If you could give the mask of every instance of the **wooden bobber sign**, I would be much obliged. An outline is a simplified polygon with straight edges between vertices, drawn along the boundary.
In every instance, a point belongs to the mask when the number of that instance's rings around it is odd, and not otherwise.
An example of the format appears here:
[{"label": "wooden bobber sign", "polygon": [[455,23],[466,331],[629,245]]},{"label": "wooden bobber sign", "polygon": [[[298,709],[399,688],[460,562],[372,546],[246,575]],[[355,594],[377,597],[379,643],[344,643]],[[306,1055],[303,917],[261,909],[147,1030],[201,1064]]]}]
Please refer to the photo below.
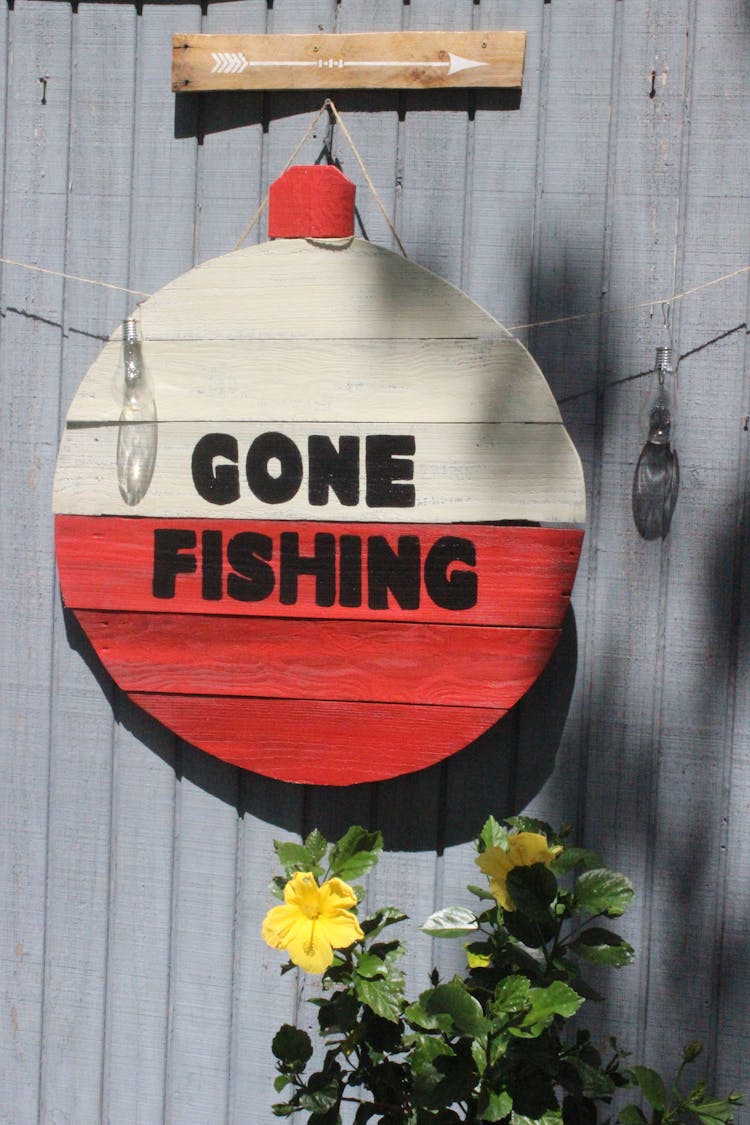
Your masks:
[{"label": "wooden bobber sign", "polygon": [[582,469],[547,383],[526,349],[464,293],[425,269],[353,235],[354,188],[335,167],[292,167],[271,189],[268,242],[208,261],[170,283],[141,306],[140,341],[130,325],[115,332],[85,377],[69,411],[55,480],[56,550],[62,593],[110,674],[132,700],[186,740],[231,763],[286,781],[341,785],[383,779],[428,766],[465,746],[498,720],[536,680],[557,642],[578,563],[585,505]]}]

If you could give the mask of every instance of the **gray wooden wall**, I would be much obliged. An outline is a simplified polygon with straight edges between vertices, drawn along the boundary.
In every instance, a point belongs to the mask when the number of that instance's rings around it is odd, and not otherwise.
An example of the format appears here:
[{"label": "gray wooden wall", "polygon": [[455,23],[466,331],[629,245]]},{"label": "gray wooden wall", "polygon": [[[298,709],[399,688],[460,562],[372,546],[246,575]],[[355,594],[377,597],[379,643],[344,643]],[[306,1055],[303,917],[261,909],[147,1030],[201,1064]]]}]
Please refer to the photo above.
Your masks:
[{"label": "gray wooden wall", "polygon": [[[703,1038],[716,1082],[750,1091],[750,545],[748,541],[748,273],[677,302],[670,313],[679,367],[679,450],[684,481],[671,533],[663,544],[639,540],[630,517],[630,482],[644,435],[638,418],[656,345],[667,343],[660,300],[749,263],[750,5],[744,0],[294,0],[141,4],[16,0],[0,13],[2,257],[151,292],[194,264],[230,249],[323,99],[316,95],[218,95],[176,100],[170,91],[171,32],[523,28],[529,37],[521,105],[501,94],[341,94],[338,103],[412,258],[459,285],[508,326],[579,313],[608,313],[519,332],[543,368],[584,461],[591,511],[569,629],[551,667],[526,700],[487,736],[440,767],[385,784],[334,790],[288,786],[230,768],[172,737],[121,697],[62,610],[54,568],[50,493],[61,423],[78,383],[106,337],[135,301],[120,292],[0,265],[0,758],[0,1121],[62,1125],[209,1125],[270,1122],[272,1030],[304,1008],[309,985],[278,975],[279,958],[260,942],[273,840],[317,826],[333,834],[355,821],[383,829],[388,851],[371,884],[373,898],[407,904],[417,922],[439,905],[459,901],[472,873],[470,841],[486,815],[524,810],[576,825],[576,836],[633,877],[639,896],[624,929],[638,949],[637,963],[614,976],[596,1028],[609,1028],[644,1061],[670,1065],[687,1039]],[[333,150],[357,185],[366,236],[390,246],[390,235],[339,132]],[[411,985],[420,988],[433,961],[450,972],[459,951],[436,948],[414,930],[407,962]],[[299,158],[315,161],[326,133],[323,128]]]}]

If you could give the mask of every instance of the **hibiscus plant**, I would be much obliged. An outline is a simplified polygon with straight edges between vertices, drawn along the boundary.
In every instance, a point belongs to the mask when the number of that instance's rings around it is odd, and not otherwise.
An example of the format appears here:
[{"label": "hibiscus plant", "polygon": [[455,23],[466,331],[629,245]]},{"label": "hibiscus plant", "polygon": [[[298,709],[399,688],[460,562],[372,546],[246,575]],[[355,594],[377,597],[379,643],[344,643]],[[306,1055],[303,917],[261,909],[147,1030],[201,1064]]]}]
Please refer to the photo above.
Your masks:
[{"label": "hibiscus plant", "polygon": [[[287,1099],[272,1106],[275,1117],[306,1111],[308,1125],[378,1122],[382,1125],[453,1125],[472,1122],[504,1122],[508,1125],[595,1125],[601,1117],[627,1125],[671,1125],[692,1120],[701,1125],[730,1123],[739,1095],[714,1099],[701,1081],[685,1093],[680,1086],[682,1071],[701,1051],[697,1041],[686,1048],[676,1080],[669,1087],[653,1068],[631,1065],[613,1038],[604,1057],[577,1020],[575,1032],[567,1031],[568,1022],[594,993],[581,974],[586,964],[622,967],[633,960],[633,947],[602,921],[622,915],[634,895],[628,878],[605,867],[593,852],[566,844],[566,833],[526,817],[512,817],[502,825],[490,816],[477,841],[476,865],[488,878],[488,886],[469,885],[477,905],[446,908],[432,915],[421,928],[428,936],[465,942],[466,971],[446,981],[432,973],[431,986],[410,1002],[398,963],[405,946],[390,928],[407,918],[396,906],[383,906],[360,920],[356,914],[365,892],[347,881],[361,877],[376,864],[382,848],[381,835],[355,826],[333,845],[314,830],[303,843],[285,842],[274,845],[284,874],[274,878],[270,889],[284,902],[267,913],[262,930],[266,943],[289,954],[284,972],[296,967],[321,976],[322,995],[314,999],[321,1044],[317,1052],[307,1031],[287,1024],[281,1027],[271,1043],[279,1072],[274,1088]],[[635,1088],[640,1104],[627,1104],[615,1114],[610,1105],[618,1088]]]}]

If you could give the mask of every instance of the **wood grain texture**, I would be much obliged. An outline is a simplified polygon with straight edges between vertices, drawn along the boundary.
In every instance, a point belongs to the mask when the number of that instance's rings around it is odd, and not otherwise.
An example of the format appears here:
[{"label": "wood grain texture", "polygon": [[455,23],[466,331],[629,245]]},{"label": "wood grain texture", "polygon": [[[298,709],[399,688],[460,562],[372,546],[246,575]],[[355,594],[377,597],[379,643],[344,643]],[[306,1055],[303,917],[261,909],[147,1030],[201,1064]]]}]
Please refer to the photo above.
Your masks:
[{"label": "wood grain texture", "polygon": [[[369,619],[433,622],[496,625],[520,625],[547,628],[559,628],[568,606],[583,533],[574,530],[463,525],[400,525],[389,530],[378,524],[296,524],[300,554],[312,554],[315,534],[333,534],[339,544],[341,535],[361,537],[388,532],[387,541],[396,548],[399,535],[419,536],[424,557],[439,539],[449,535],[469,539],[476,549],[477,599],[473,606],[458,611],[439,606],[424,590],[417,608],[403,608],[391,595],[387,609],[369,609],[366,586],[362,605],[316,605],[314,584],[300,579],[294,604],[281,604],[277,588],[262,602],[245,602],[225,596],[213,601],[204,597],[202,574],[182,575],[175,583],[175,597],[167,600],[153,595],[154,531],[165,526],[195,532],[197,552],[205,531],[221,534],[225,540],[244,529],[268,536],[275,542],[288,525],[281,523],[244,524],[233,521],[158,521],[143,519],[92,519],[88,517],[58,516],[55,521],[57,551],[64,599],[68,608],[183,613],[254,615],[285,617]],[[226,578],[220,586],[226,593]]]},{"label": "wood grain texture", "polygon": [[[185,769],[177,739],[136,709],[119,690],[110,687],[114,719],[108,944],[105,959],[97,969],[107,982],[104,1035],[104,1057],[100,1075],[102,1120],[162,1124],[167,1110],[167,1077],[183,1035],[170,1017],[174,992],[182,977],[184,962],[177,955],[182,903],[193,913],[185,881],[179,882],[180,844],[187,846],[191,831],[180,813]],[[167,5],[144,4],[140,16],[130,4],[116,8],[130,19],[124,26],[103,19],[98,6],[89,7],[92,35],[111,25],[114,42],[111,51],[124,58],[126,45],[132,53],[115,105],[130,108],[133,118],[131,126],[119,125],[97,149],[87,150],[86,160],[105,181],[97,199],[109,198],[112,185],[108,154],[116,144],[128,168],[116,176],[123,196],[101,211],[123,222],[123,272],[113,279],[135,288],[151,290],[194,263],[193,252],[197,145],[176,141],[175,108],[162,97],[169,80],[169,59],[162,48],[175,28],[199,30],[201,13],[193,3]],[[77,243],[93,247],[100,261],[91,276],[110,278],[109,239],[89,240],[86,233],[90,218],[82,208]],[[217,865],[211,887],[200,888],[218,916],[219,887],[224,885]],[[134,297],[119,294],[120,307],[106,316],[109,326],[128,312]],[[205,847],[220,834],[215,825],[197,824]],[[110,64],[110,55],[93,43],[86,47],[103,68]],[[219,956],[207,940],[202,944],[218,975]],[[208,1049],[215,1033],[207,1018],[202,1029]],[[74,768],[71,775],[85,799],[87,786]],[[91,293],[78,293],[79,307],[91,306]],[[104,318],[101,313],[90,330],[100,335]],[[99,204],[88,200],[88,211],[99,210]],[[89,669],[82,663],[81,673],[90,678]]]},{"label": "wood grain texture", "polygon": [[[51,543],[45,512],[58,425],[57,396],[50,402],[39,380],[30,386],[10,374],[24,368],[20,356],[34,356],[40,370],[51,372],[56,383],[60,371],[62,294],[60,280],[2,266],[0,297],[3,315],[0,333],[0,380],[4,404],[0,414],[0,463],[5,484],[0,492],[0,561],[6,575],[0,602],[0,740],[4,779],[0,789],[0,872],[3,908],[0,912],[0,992],[4,1012],[0,1025],[0,1117],[15,1125],[37,1120],[40,1113],[40,1077],[51,1068],[44,1038],[48,853],[50,766],[53,590],[43,574]],[[70,66],[69,15],[62,6],[21,4],[0,16],[0,44],[4,52],[0,85],[4,127],[0,139],[3,158],[2,255],[19,261],[34,253],[44,255],[51,268],[65,269],[65,186],[70,95],[63,89],[54,106],[42,107],[38,76],[53,68],[67,74]],[[23,538],[10,533],[16,522],[14,497],[27,492]],[[63,985],[64,969],[54,980],[55,989]],[[44,194],[37,189],[41,181],[48,186]]]},{"label": "wood grain texture", "polygon": [[[510,336],[498,333],[470,339],[395,339],[344,341],[340,339],[144,340],[143,360],[153,384],[160,421],[197,421],[216,416],[215,403],[220,402],[222,421],[245,421],[250,414],[259,421],[343,421],[376,423],[418,417],[424,422],[449,422],[459,418],[466,422],[519,421],[554,423],[561,418],[555,400],[528,353]],[[67,424],[118,422],[121,409],[120,365],[122,347],[119,328],[114,339],[106,344],[89,369],[71,405]]]},{"label": "wood grain texture", "polygon": [[[714,839],[696,869],[683,849],[675,856],[675,840],[696,833],[696,825],[723,823],[731,799],[733,764],[731,724],[738,667],[733,667],[739,617],[746,615],[747,599],[734,588],[742,568],[742,514],[746,496],[747,434],[742,428],[748,399],[747,328],[737,331],[739,307],[747,307],[748,279],[746,274],[720,294],[707,290],[695,308],[673,311],[673,327],[680,341],[680,387],[685,389],[681,416],[688,427],[680,447],[687,480],[701,481],[698,487],[687,486],[680,497],[679,524],[670,545],[668,581],[662,597],[666,621],[679,614],[679,626],[664,633],[660,742],[665,752],[654,795],[661,814],[654,839],[655,886],[669,888],[690,874],[695,903],[690,916],[709,955],[678,987],[667,950],[684,947],[678,919],[663,911],[652,920],[650,939],[658,953],[650,965],[649,988],[660,1013],[646,1025],[646,1049],[655,1051],[664,1010],[694,1025],[699,1039],[718,1033],[717,1061],[729,1084],[739,1076],[737,1064],[727,1067],[727,1055],[747,1057],[750,1041],[745,1033],[729,1043],[703,1006],[723,979],[726,1011],[733,1011],[739,995],[747,998],[750,978],[745,970],[730,982],[720,964],[723,925],[712,897],[724,882],[734,833],[727,823],[725,839]],[[717,131],[713,103],[705,86],[716,65],[742,66],[733,37],[748,43],[747,11],[731,3],[712,16],[693,6],[694,36],[684,53],[682,89],[688,92],[690,111],[690,148],[679,145],[678,213],[684,224],[675,265],[676,289],[688,288],[711,275],[719,262],[748,261],[738,246],[717,254],[713,248],[741,209],[747,210],[750,157],[736,139],[736,125],[748,104],[733,81],[725,87],[724,126]],[[719,395],[736,423],[728,428],[714,413]],[[673,79],[657,66],[657,85],[671,99]],[[665,40],[675,55],[681,45],[665,27]],[[712,347],[693,353],[705,340],[716,340]],[[672,801],[683,786],[686,802]],[[721,183],[720,201],[716,199],[717,180]],[[676,1043],[671,1057],[680,1056]]]},{"label": "wood grain texture", "polygon": [[522,87],[525,40],[524,32],[400,32],[294,35],[174,35],[173,43],[172,90],[185,93],[213,90],[367,89],[430,89],[470,87]]},{"label": "wood grain texture", "polygon": [[[471,134],[470,111],[482,97],[495,95],[467,91],[463,97],[453,96],[436,116],[430,99],[407,93],[400,105],[402,112],[397,174],[398,194],[397,225],[409,253],[418,261],[452,283],[462,287],[467,235],[466,190],[471,178]],[[404,887],[416,917],[425,917],[444,904],[439,897],[441,876],[444,865],[444,806],[451,773],[450,758],[427,776],[409,779],[402,797],[381,788],[379,810],[386,839],[399,840],[399,850],[384,874],[379,894],[386,895],[389,887],[389,877]],[[469,0],[418,0],[403,8],[403,24],[407,29],[422,31],[475,28],[478,11]],[[407,807],[423,808],[430,821],[423,854],[414,855],[409,846],[407,834],[399,832],[400,817],[396,807],[402,799]],[[436,942],[424,943],[410,942],[405,961],[407,979],[416,994],[423,988],[425,958],[434,963]],[[497,20],[491,27],[525,27],[525,23],[509,25]]]},{"label": "wood grain texture", "polygon": [[[634,535],[627,494],[641,440],[638,411],[655,344],[664,342],[660,307],[538,328],[527,336],[584,462],[593,516],[573,597],[578,635],[576,686],[561,746],[551,749],[549,695],[514,709],[479,746],[411,776],[351,787],[291,786],[236,769],[178,740],[88,670],[93,656],[56,608],[49,501],[60,414],[132,298],[3,265],[0,294],[1,625],[0,630],[0,871],[4,907],[0,921],[0,1119],[14,1125],[43,1120],[80,1125],[234,1125],[264,1118],[273,1095],[272,1031],[296,1015],[309,1024],[315,983],[277,975],[280,958],[257,937],[275,861],[272,842],[324,824],[332,839],[354,821],[384,830],[387,851],[368,887],[368,902],[406,902],[414,921],[403,926],[411,993],[422,990],[436,957],[444,979],[461,967],[462,949],[428,941],[413,928],[436,907],[466,902],[474,835],[487,813],[529,812],[575,824],[575,835],[635,880],[637,901],[620,923],[637,950],[636,966],[606,977],[607,1003],[583,1011],[599,1045],[612,1029],[637,1062],[669,1068],[684,1039],[703,1035],[705,1068],[721,1088],[750,1089],[747,805],[749,800],[747,466],[747,279],[740,278],[672,306],[673,330],[681,363],[679,451],[687,472],[669,540],[645,546]],[[133,6],[17,0],[0,15],[4,256],[153,291],[194,264],[230,249],[308,125],[323,95],[303,92],[171,98],[169,43],[171,32],[274,32],[524,28],[529,36],[523,95],[515,109],[496,91],[344,93],[336,100],[408,249],[508,325],[638,303],[741,267],[747,247],[747,13],[743,0],[634,0],[528,4],[528,0],[390,2],[303,0],[198,4]],[[337,128],[332,151],[355,181],[367,237],[389,246],[390,234]],[[317,160],[329,133],[326,123],[299,158]],[[394,718],[391,752],[410,731]],[[43,106],[39,75],[50,74]]]},{"label": "wood grain texture", "polygon": [[[446,146],[440,123],[427,113],[416,136],[429,129],[427,136],[451,156],[453,196],[444,202],[438,194],[441,180],[437,167],[423,187],[430,192],[423,209],[430,220],[415,217],[424,230],[420,261],[433,261],[451,245],[450,257],[444,264],[458,284],[504,324],[517,325],[531,320],[529,298],[534,275],[524,248],[538,246],[539,232],[534,230],[534,215],[538,214],[537,187],[541,173],[536,155],[543,111],[540,90],[545,48],[541,31],[552,5],[530,5],[524,0],[482,0],[481,5],[454,9],[458,19],[478,29],[523,27],[527,37],[524,89],[519,110],[500,112],[489,94],[477,93],[472,114],[456,113]],[[471,778],[458,758],[447,758],[443,765],[442,793],[452,795],[443,805],[436,847],[441,853],[436,870],[435,909],[465,901],[466,873],[473,861],[471,844],[447,846],[461,836],[454,827],[463,810],[478,802],[501,813],[521,807],[519,776],[524,759],[532,771],[537,770],[543,738],[534,740],[523,753],[520,746],[528,725],[514,719],[518,708],[495,730],[492,777]],[[430,953],[444,980],[461,969],[451,943],[435,940]],[[420,165],[431,157],[420,149],[413,171],[414,186],[419,185]],[[557,374],[555,358],[545,353],[545,376]],[[422,2],[418,11],[422,18],[430,18],[430,3]],[[466,150],[464,183],[460,179],[463,146]],[[515,333],[526,345],[528,333]],[[412,199],[410,206],[417,210],[419,201]],[[478,816],[474,831],[481,827]]]},{"label": "wood grain texture", "polygon": [[[213,755],[263,775],[277,776],[281,770],[292,783],[350,785],[380,779],[385,771],[393,777],[405,765],[402,746],[410,746],[408,770],[423,768],[455,751],[456,741],[465,745],[503,715],[503,708],[492,709],[310,701],[241,699],[230,711],[221,697],[134,693],[134,702],[178,733],[191,731]],[[246,752],[236,749],[249,736],[251,744]],[[352,745],[359,747],[357,758],[352,761]],[[305,729],[304,746],[300,738],[300,730]]]},{"label": "wood grain texture", "polygon": [[538,676],[558,638],[560,631],[372,622],[324,622],[189,615],[108,613],[78,610],[77,617],[114,680],[130,694],[149,692],[233,697],[244,696],[484,707],[508,709]]},{"label": "wood grain texture", "polygon": [[[76,1120],[94,1125],[107,1115],[103,1107],[108,1045],[107,1014],[119,990],[118,958],[112,958],[113,977],[103,970],[110,961],[110,933],[121,931],[113,924],[112,861],[114,786],[114,724],[112,710],[114,691],[95,684],[75,645],[78,630],[57,604],[53,621],[55,685],[50,698],[51,750],[45,943],[46,966],[40,1120]],[[43,114],[59,109],[63,73],[71,97],[65,118],[54,123],[44,115],[40,121],[41,137],[67,134],[67,152],[56,181],[45,181],[48,202],[60,190],[59,230],[66,243],[63,270],[81,276],[110,277],[114,283],[127,284],[130,228],[128,209],[98,207],[113,183],[130,183],[133,157],[133,71],[136,53],[134,13],[123,6],[104,29],[90,8],[59,22],[58,35],[70,48],[65,64],[44,58],[45,73],[50,75]],[[127,306],[123,294],[61,280],[59,395],[62,403],[72,395],[81,373],[100,346],[101,322],[119,317]],[[144,1063],[142,1091],[146,1102],[152,1089],[152,1063]],[[132,975],[129,997],[138,992],[139,971],[129,962]],[[111,96],[103,100],[98,91],[106,73]],[[143,1045],[148,1040],[148,1005],[144,1006]],[[46,252],[33,260],[45,265]]]},{"label": "wood grain texture", "polygon": [[[323,514],[330,520],[348,520],[355,514],[367,519],[431,522],[522,520],[556,523],[582,523],[585,517],[580,462],[562,424],[487,423],[475,426],[460,423],[429,426],[405,422],[365,426],[360,423],[335,426],[318,422],[314,427],[279,421],[261,425],[233,424],[230,435],[238,441],[241,465],[245,462],[252,442],[265,433],[281,433],[298,448],[304,476],[295,495],[280,504],[260,501],[243,480],[239,497],[223,510],[236,519],[264,519],[271,515],[291,520],[309,520]],[[337,450],[342,434],[359,439],[360,461],[365,457],[369,434],[414,437],[415,454],[402,460],[413,464],[414,506],[368,505],[365,473],[361,470],[359,501],[354,505],[342,503],[332,489],[324,507],[310,503],[307,452],[310,432],[329,437]],[[120,494],[116,473],[118,426],[68,428],[63,438],[55,483],[54,510],[58,514],[125,515],[132,511]],[[150,488],[137,508],[143,517],[208,518],[216,514],[216,504],[198,495],[190,472],[194,447],[207,433],[228,433],[226,424],[192,423],[160,423],[156,463]]]},{"label": "wood grain texture", "polygon": [[469,338],[503,332],[489,314],[440,276],[389,251],[357,238],[318,245],[303,239],[278,240],[223,255],[181,275],[154,294],[140,310],[144,339],[212,339],[295,338],[318,339]]}]

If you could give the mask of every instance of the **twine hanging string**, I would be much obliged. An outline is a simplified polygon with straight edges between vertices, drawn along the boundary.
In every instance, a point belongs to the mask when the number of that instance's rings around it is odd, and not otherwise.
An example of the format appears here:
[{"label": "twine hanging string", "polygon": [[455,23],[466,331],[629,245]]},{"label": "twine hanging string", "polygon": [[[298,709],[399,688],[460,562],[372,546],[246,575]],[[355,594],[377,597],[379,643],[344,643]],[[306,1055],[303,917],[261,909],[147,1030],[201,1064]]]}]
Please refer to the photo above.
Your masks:
[{"label": "twine hanging string", "polygon": [[[510,332],[519,332],[523,330],[565,324],[587,319],[601,318],[619,313],[649,308],[661,304],[666,326],[669,328],[669,311],[674,303],[706,289],[731,280],[750,271],[749,264],[734,271],[709,280],[668,297],[655,298],[637,303],[567,315],[504,327]],[[289,158],[282,173],[287,171],[306,142],[313,133],[322,115],[327,111],[339,126],[356,159],[363,176],[380,210],[395,241],[404,257],[408,259],[408,255],[364,162],[334,102],[328,97],[317,113]],[[154,295],[147,292],[91,278],[55,270],[5,257],[0,257],[0,263],[14,267],[134,295],[143,299]],[[269,194],[267,192],[233,249],[239,249],[256,226],[268,204]]]},{"label": "twine hanging string", "polygon": [[150,293],[102,281],[51,269],[19,261],[4,257],[0,257],[0,263],[17,267],[23,269],[61,278],[89,284],[108,289],[127,293],[146,298],[153,296]]},{"label": "twine hanging string", "polygon": [[369,188],[388,226],[390,231],[404,258],[409,259],[408,255],[389,215],[382,199],[370,176],[365,164],[345,124],[334,103],[331,99],[327,99],[325,104],[329,109],[341,130],[353,153]]},{"label": "twine hanging string", "polygon": [[[320,118],[326,111],[328,105],[327,100],[316,114],[311,123],[291,155],[282,171],[281,176],[289,169],[300,151],[313,132]],[[242,234],[234,246],[233,251],[239,250],[259,221],[268,204],[270,192],[267,192]]]},{"label": "twine hanging string", "polygon": [[657,298],[633,304],[618,306],[609,309],[592,311],[510,326],[504,326],[511,332],[572,322],[580,320],[607,316],[622,312],[651,308],[655,305],[661,304],[663,310],[670,307],[674,303],[700,291],[737,277],[750,271],[750,265],[746,265],[741,268],[665,298]]},{"label": "twine hanging string", "polygon": [[[328,97],[319,110],[282,171],[282,175],[289,169],[297,155],[313,132],[322,114],[327,111],[339,127],[351,149],[366,182],[375,200],[400,251],[405,258],[409,257],[397,232],[394,224],[358,150],[334,102]],[[237,250],[242,246],[260,219],[268,203],[270,192],[266,195],[252,217],[247,227],[233,248]]]},{"label": "twine hanging string", "polygon": [[[657,298],[633,304],[617,306],[609,309],[601,309],[521,324],[504,326],[508,332],[517,332],[528,329],[551,326],[588,319],[601,318],[620,313],[653,307],[661,303],[663,309],[680,300],[709,288],[730,280],[750,271],[750,263],[730,273],[714,278],[667,298]],[[154,295],[151,293],[91,278],[59,271],[0,256],[0,263],[31,271],[134,295],[145,299]],[[248,233],[253,229],[249,226]]]}]

